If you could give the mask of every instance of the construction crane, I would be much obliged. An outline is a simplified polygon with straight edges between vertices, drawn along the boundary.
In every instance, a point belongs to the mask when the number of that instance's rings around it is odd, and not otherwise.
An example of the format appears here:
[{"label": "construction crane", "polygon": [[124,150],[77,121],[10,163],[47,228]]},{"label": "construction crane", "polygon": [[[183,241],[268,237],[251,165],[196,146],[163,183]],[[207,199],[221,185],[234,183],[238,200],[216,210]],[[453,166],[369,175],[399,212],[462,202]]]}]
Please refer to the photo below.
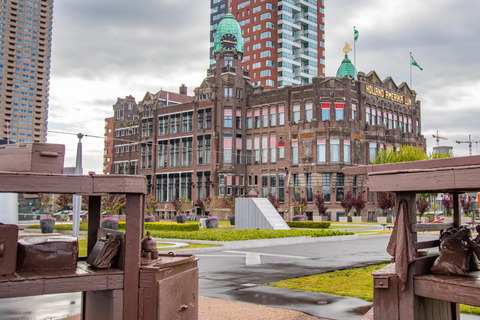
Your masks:
[{"label": "construction crane", "polygon": [[437,129],[437,133],[436,135],[432,135],[432,137],[436,138],[437,146],[439,146],[439,139],[442,139],[447,140],[447,138],[440,136],[438,131]]},{"label": "construction crane", "polygon": [[480,141],[472,141],[471,139],[471,135],[469,135],[469,140],[467,141],[457,141],[455,142],[459,144],[464,143],[468,143],[469,145],[469,154],[471,157],[472,153],[472,143],[480,143]]}]

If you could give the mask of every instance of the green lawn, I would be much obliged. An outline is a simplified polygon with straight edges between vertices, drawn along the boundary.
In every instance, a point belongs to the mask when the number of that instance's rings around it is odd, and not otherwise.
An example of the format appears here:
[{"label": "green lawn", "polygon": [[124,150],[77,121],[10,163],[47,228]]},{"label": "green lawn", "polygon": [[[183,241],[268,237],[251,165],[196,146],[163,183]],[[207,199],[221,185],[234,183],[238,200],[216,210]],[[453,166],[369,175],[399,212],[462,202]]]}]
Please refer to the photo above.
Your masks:
[{"label": "green lawn", "polygon": [[[371,273],[382,268],[389,263],[383,263],[361,268],[342,270],[307,277],[285,280],[273,283],[267,284],[267,286],[324,293],[336,295],[354,297],[366,300],[373,303],[373,277]],[[480,307],[469,306],[465,305],[460,305],[460,312],[471,314],[480,315]]]},{"label": "green lawn", "polygon": [[[353,232],[345,232],[333,230],[318,229],[274,230],[237,230],[228,227],[229,223],[228,221],[220,221],[220,228],[206,229],[203,228],[195,231],[153,230],[153,225],[150,231],[151,236],[157,238],[180,239],[218,241],[239,241],[261,239],[266,239],[292,237],[308,236],[315,237],[335,236],[348,235],[353,235]],[[72,224],[62,224],[55,227],[58,230],[72,230]],[[89,225],[85,223],[81,223],[80,228],[81,231],[86,231]],[[28,228],[39,228],[39,225],[35,225]],[[149,223],[161,225],[163,223]],[[167,223],[164,225],[172,225],[172,223]]]}]

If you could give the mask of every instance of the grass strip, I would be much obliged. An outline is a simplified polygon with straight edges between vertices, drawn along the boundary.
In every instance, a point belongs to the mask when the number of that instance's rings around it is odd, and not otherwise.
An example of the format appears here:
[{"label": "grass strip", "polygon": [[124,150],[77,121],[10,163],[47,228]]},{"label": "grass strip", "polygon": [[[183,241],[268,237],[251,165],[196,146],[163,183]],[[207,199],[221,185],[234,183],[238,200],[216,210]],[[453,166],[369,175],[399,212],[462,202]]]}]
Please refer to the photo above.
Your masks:
[{"label": "grass strip", "polygon": [[[342,296],[346,296],[359,298],[373,303],[373,277],[371,274],[387,265],[389,263],[382,263],[360,268],[342,270],[316,275],[300,278],[284,280],[277,282],[268,284],[266,286],[324,293]],[[460,304],[460,313],[480,315],[480,307],[465,305]]]}]

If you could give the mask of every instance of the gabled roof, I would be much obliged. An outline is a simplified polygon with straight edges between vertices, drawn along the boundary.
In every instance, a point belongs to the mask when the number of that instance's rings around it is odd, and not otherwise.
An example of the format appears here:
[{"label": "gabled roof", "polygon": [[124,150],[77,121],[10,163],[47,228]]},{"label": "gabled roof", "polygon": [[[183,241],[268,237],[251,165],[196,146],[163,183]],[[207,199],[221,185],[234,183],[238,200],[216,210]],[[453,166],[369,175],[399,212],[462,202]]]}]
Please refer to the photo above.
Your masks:
[{"label": "gabled roof", "polygon": [[171,101],[179,103],[185,103],[192,102],[193,98],[193,97],[172,92],[166,91],[165,92],[162,88],[161,90],[151,96],[154,99],[160,100],[164,100],[168,98],[169,101]]}]

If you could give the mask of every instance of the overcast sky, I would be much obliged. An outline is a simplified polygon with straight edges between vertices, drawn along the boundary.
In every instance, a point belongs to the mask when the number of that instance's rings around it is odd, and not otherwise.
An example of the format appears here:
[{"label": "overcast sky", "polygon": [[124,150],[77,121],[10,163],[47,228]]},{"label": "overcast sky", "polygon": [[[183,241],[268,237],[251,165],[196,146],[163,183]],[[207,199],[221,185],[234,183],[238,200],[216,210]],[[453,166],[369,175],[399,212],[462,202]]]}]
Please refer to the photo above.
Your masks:
[{"label": "overcast sky", "polygon": [[[122,0],[58,0],[54,2],[52,60],[50,91],[49,130],[67,132],[73,135],[48,132],[47,142],[66,144],[65,167],[74,166],[77,141],[75,134],[80,132],[90,136],[83,139],[83,172],[94,171],[101,174],[103,163],[103,141],[104,127],[104,119],[113,115],[112,106],[117,99],[130,95],[141,101],[147,91],[156,92],[161,89],[177,92],[180,84],[186,84],[190,95],[205,77],[208,66],[210,0],[144,0],[140,1]],[[466,141],[471,134],[474,141],[480,141],[479,111],[480,99],[480,65],[479,61],[480,41],[478,40],[480,1],[468,0],[398,0],[394,1],[374,0],[325,0],[326,64],[326,76],[334,76],[345,54],[341,51],[347,41],[353,49],[353,25],[360,33],[356,48],[357,69],[366,73],[375,70],[383,80],[390,75],[399,86],[403,81],[410,85],[410,68],[409,51],[424,70],[413,69],[413,88],[422,104],[422,131],[427,140],[428,152],[437,144],[432,136],[436,131],[449,140],[440,140],[441,145],[453,146],[455,156],[468,156],[468,144],[456,144],[457,140]],[[473,154],[480,154],[480,145],[473,143]],[[353,62],[353,51],[349,56]]]}]

